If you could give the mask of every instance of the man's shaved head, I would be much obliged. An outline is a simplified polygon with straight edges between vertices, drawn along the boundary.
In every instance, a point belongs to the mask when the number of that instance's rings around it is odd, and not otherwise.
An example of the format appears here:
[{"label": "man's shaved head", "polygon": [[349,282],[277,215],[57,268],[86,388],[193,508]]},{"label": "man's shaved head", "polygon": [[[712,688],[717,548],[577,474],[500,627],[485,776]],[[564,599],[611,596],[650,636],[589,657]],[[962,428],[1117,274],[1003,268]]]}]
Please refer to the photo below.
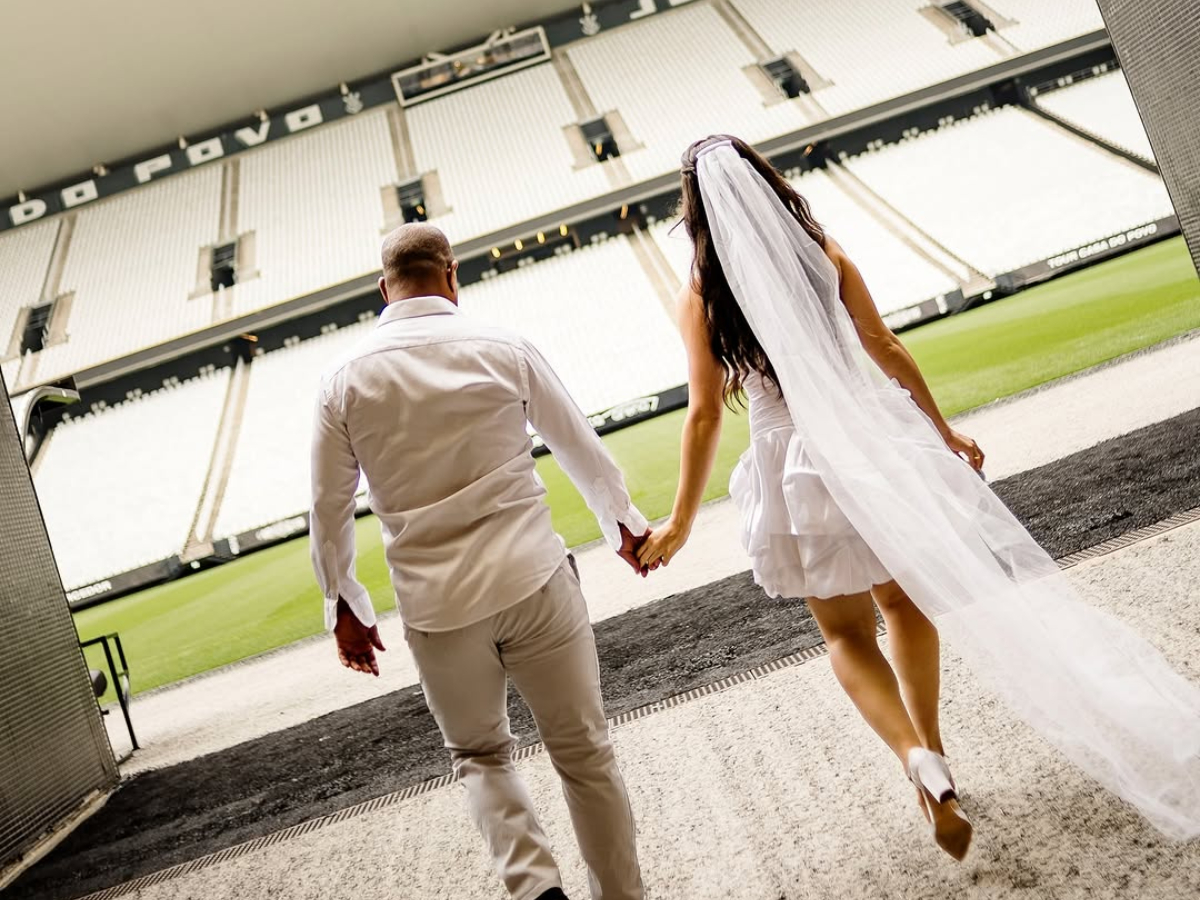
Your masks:
[{"label": "man's shaved head", "polygon": [[456,262],[449,241],[440,229],[424,223],[408,223],[398,227],[385,237],[381,251],[383,275],[381,282],[385,297],[390,302],[408,297],[435,294],[455,300],[457,295]]}]

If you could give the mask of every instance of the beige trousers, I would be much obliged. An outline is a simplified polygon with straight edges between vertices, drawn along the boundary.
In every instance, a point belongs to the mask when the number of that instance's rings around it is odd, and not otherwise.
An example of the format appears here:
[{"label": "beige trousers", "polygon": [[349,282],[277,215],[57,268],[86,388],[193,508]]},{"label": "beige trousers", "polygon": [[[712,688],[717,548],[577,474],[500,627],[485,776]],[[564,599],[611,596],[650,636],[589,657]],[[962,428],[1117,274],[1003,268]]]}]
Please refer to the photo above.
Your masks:
[{"label": "beige trousers", "polygon": [[531,596],[483,622],[450,632],[423,632],[406,628],[405,636],[419,670],[426,701],[441,730],[458,780],[466,787],[471,816],[485,840],[508,891],[517,900],[533,900],[551,888],[561,887],[560,875],[526,789],[512,763],[513,740],[507,714],[507,680],[510,676],[532,713],[551,762],[558,773],[595,900],[642,900],[643,890],[636,853],[633,817],[608,733],[601,692],[594,637],[574,567],[565,562],[545,586]]}]

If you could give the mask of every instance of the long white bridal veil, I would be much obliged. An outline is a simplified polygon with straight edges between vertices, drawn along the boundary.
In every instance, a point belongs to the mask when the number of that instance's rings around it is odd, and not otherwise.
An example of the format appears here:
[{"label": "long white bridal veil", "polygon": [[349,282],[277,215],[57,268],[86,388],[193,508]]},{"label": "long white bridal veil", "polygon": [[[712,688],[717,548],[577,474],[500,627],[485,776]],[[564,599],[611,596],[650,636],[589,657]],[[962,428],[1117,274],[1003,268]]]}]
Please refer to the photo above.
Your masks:
[{"label": "long white bridal veil", "polygon": [[864,356],[850,317],[840,302],[836,269],[757,172],[726,141],[703,148],[697,162],[700,189],[718,255],[734,295],[775,370],[798,434],[833,498],[884,565],[981,680],[1009,704],[1016,713],[1090,775],[1130,803],[1167,836],[1182,839],[1200,835],[1200,689],[1174,671],[1155,648],[1115,618],[1082,602],[1057,566],[968,465],[948,451],[928,418]]}]

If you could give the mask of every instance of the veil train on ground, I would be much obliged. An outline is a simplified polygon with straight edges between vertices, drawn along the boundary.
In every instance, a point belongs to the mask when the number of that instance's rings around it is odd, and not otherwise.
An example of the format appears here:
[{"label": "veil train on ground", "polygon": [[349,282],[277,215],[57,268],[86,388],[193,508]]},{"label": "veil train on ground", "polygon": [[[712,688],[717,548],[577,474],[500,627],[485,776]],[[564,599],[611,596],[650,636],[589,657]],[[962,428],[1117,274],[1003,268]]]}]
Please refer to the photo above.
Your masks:
[{"label": "veil train on ground", "polygon": [[966,462],[949,452],[933,425],[901,387],[885,379],[863,353],[852,320],[840,301],[836,268],[761,177],[726,141],[703,148],[697,161],[700,188],[718,256],[733,293],[774,369],[798,434],[834,500],[893,577],[941,631],[970,668],[1024,720],[1096,780],[1135,806],[1162,833],[1180,840],[1200,835],[1200,690],[1171,667],[1158,650],[1115,617],[1083,602],[1055,563]]}]

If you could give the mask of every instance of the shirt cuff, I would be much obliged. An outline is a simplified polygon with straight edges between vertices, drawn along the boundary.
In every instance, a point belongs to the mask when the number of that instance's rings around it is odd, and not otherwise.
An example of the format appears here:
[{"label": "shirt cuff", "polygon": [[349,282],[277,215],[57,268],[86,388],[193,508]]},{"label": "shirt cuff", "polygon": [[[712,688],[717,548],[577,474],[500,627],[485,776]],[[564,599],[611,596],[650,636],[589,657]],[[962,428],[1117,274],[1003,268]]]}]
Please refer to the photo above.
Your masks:
[{"label": "shirt cuff", "polygon": [[[345,599],[350,610],[364,627],[369,628],[376,624],[376,614],[369,593],[360,585],[355,585],[352,589],[341,594],[342,599]],[[325,598],[325,623],[327,631],[333,631],[337,621],[337,606],[339,597],[335,594],[334,596]]]},{"label": "shirt cuff", "polygon": [[636,506],[630,503],[624,509],[600,520],[601,530],[606,541],[614,551],[620,551],[623,543],[619,525],[623,523],[634,536],[638,537],[645,533],[648,528],[648,522]]},{"label": "shirt cuff", "polygon": [[644,534],[648,527],[647,521],[631,500],[623,484],[616,486],[599,476],[592,483],[591,490],[584,494],[589,506],[600,525],[605,540],[614,551],[620,551],[622,542],[619,525],[624,524],[635,537]]}]

